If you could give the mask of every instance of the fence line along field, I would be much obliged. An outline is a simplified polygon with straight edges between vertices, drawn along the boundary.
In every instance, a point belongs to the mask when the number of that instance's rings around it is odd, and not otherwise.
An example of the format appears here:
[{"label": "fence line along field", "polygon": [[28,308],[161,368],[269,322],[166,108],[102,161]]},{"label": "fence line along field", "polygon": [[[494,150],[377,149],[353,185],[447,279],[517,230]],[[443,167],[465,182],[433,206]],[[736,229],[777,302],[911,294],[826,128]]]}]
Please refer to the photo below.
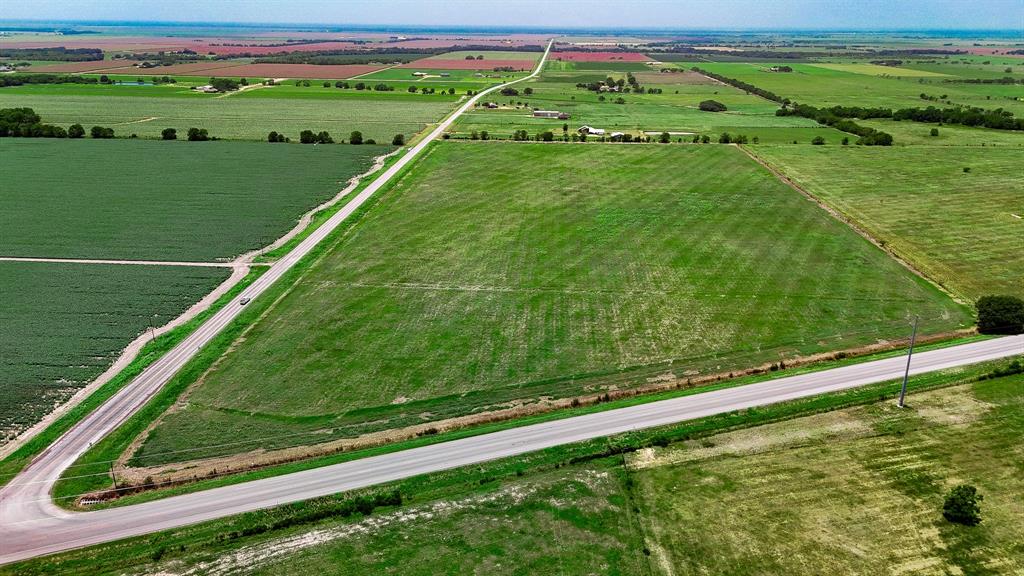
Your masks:
[{"label": "fence line along field", "polygon": [[848,216],[891,249],[955,293],[970,301],[986,294],[1005,293],[1024,297],[1024,181],[1019,177],[1023,156],[1020,149],[993,147],[896,147],[886,150],[868,147],[759,146],[751,149],[811,193]]},{"label": "fence line along field", "polygon": [[[148,328],[161,326],[177,316],[227,278],[229,271],[225,268],[41,263],[0,261],[0,282],[4,302],[0,309],[0,445],[37,421],[103,372],[129,342]],[[37,233],[46,234],[42,227]]]},{"label": "fence line along field", "polygon": [[[134,463],[151,464],[182,456],[171,452],[187,446],[192,457],[313,442],[527,402],[643,382],[648,377],[727,371],[781,358],[905,337],[912,315],[921,315],[923,333],[966,326],[972,321],[965,310],[780,181],[733,146],[571,145],[448,142],[435,145],[408,175],[278,303],[248,331],[150,435]],[[612,374],[644,368],[633,381]]]},{"label": "fence line along field", "polygon": [[4,195],[0,198],[0,256],[151,260],[211,261],[228,259],[269,244],[292,228],[302,214],[340,192],[350,178],[369,169],[375,156],[387,153],[389,147],[380,146],[275,144],[248,142],[209,142],[114,140],[0,139],[0,169],[5,175]]}]

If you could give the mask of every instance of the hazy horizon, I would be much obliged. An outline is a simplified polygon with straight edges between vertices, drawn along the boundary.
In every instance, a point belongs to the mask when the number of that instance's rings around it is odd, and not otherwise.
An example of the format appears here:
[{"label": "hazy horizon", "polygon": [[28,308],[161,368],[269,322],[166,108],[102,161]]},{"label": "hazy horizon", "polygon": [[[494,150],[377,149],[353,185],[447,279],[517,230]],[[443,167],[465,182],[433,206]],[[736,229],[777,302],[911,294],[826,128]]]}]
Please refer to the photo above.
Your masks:
[{"label": "hazy horizon", "polygon": [[189,25],[313,27],[390,27],[582,30],[779,31],[996,31],[1017,32],[1024,40],[1024,0],[976,0],[967,11],[960,0],[907,0],[896,4],[885,0],[866,0],[839,2],[820,0],[776,0],[770,3],[753,0],[631,0],[590,2],[563,0],[554,3],[537,0],[520,0],[514,3],[488,0],[452,0],[441,2],[402,0],[350,0],[342,3],[319,0],[228,0],[212,3],[199,0],[164,1],[160,0],[35,0],[31,2],[8,0],[1,22],[65,22],[86,25]]}]

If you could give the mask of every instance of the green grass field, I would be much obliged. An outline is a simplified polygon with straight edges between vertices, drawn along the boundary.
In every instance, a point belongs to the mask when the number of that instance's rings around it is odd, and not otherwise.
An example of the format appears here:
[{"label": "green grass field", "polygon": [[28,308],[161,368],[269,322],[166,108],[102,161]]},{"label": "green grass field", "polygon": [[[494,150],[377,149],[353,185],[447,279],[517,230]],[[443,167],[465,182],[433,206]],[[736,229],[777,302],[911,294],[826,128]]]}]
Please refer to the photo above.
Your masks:
[{"label": "green grass field", "polygon": [[[924,393],[910,398],[910,411],[901,411],[889,402],[834,412],[712,437],[682,446],[642,451],[629,460],[648,547],[652,550],[652,566],[656,572],[676,574],[1017,574],[1024,570],[1024,513],[1019,496],[1024,492],[1023,461],[1018,439],[1024,431],[1024,378],[1017,376]],[[943,496],[954,484],[973,483],[984,496],[981,525],[972,528],[946,522],[941,514]]]},{"label": "green grass field", "polygon": [[275,144],[240,142],[187,142],[183,141],[0,139],[0,169],[5,175],[5,193],[0,199],[1,256],[208,261],[230,258],[266,245],[289,230],[305,212],[338,193],[350,178],[370,168],[373,157],[386,153],[389,148],[381,146]]},{"label": "green grass field", "polygon": [[[767,360],[904,336],[910,314],[920,314],[926,333],[970,324],[966,312],[774,177],[735,148],[722,146],[634,146],[446,143],[438,145],[348,235],[215,366],[181,409],[173,411],[149,436],[136,462],[159,463],[173,450],[215,445],[235,438],[250,438],[267,448],[309,442],[310,436],[283,436],[317,431],[314,441],[455,415],[546,395],[567,396],[608,385],[599,375],[637,368],[664,374],[670,360],[677,373],[746,367]],[[191,455],[222,453],[232,448],[212,448]]]},{"label": "green grass field", "polygon": [[[453,108],[454,102],[447,97],[424,96],[413,99],[406,96],[392,98],[398,92],[372,93],[331,89],[336,97],[321,99],[293,98],[294,91],[281,90],[283,98],[273,98],[276,88],[262,88],[225,97],[193,94],[180,89],[146,86],[80,87],[76,85],[0,88],[0,108],[30,107],[43,117],[44,122],[66,126],[77,122],[85,126],[100,125],[113,127],[117,136],[127,136],[134,133],[143,138],[159,138],[162,129],[173,126],[182,134],[190,127],[206,128],[212,136],[224,139],[245,140],[265,140],[270,131],[284,133],[296,141],[301,130],[328,131],[338,139],[355,130],[363,131],[364,137],[387,143],[397,133],[403,133],[407,139],[431,123],[438,121]],[[311,87],[302,90],[329,90]]]},{"label": "green grass field", "polygon": [[850,217],[893,250],[952,291],[969,300],[992,293],[1024,294],[1024,219],[1024,179],[1020,178],[1021,151],[1002,147],[896,147],[889,149],[854,147],[761,147],[753,150],[813,194]]},{"label": "green grass field", "polygon": [[768,71],[772,63],[734,62],[730,63],[695,61],[685,63],[686,68],[695,65],[710,71],[747,82],[797,102],[819,106],[877,106],[893,108],[939,106],[948,105],[922,100],[919,94],[924,93],[939,97],[945,94],[952,103],[991,109],[1003,107],[1018,116],[1024,114],[1024,101],[1015,99],[1021,96],[1021,86],[942,83],[943,77],[922,77],[920,70],[911,70],[904,77],[887,77],[846,69],[850,66],[859,66],[855,70],[863,70],[863,64],[836,64],[842,69],[828,69],[826,64],[792,64],[793,73],[776,73]]},{"label": "green grass field", "polygon": [[0,261],[0,284],[3,288],[3,305],[0,310],[0,442],[5,441],[31,425],[104,371],[128,343],[151,326],[159,327],[180,314],[228,276],[228,270],[216,268],[35,263]]},{"label": "green grass field", "polygon": [[[622,94],[623,104],[614,103],[619,95],[597,93],[576,87],[574,83],[593,81],[620,74],[602,72],[593,77],[558,73],[546,74],[542,81],[529,83],[534,94],[514,97],[495,96],[493,100],[504,107],[498,109],[476,108],[463,115],[452,129],[454,135],[463,136],[474,131],[486,130],[497,138],[508,138],[516,129],[526,129],[531,135],[550,129],[561,137],[563,123],[568,123],[571,131],[583,125],[625,132],[655,131],[688,132],[711,136],[716,140],[722,132],[739,133],[758,138],[760,142],[789,143],[795,140],[806,144],[818,134],[836,143],[848,135],[805,118],[775,116],[776,104],[722,84],[686,83],[649,83],[644,86],[663,89],[661,94]],[[569,121],[532,117],[532,107],[568,112],[571,116]],[[699,102],[710,99],[718,100],[729,108],[726,112],[715,113],[698,110]],[[514,108],[520,101],[524,107]]]}]

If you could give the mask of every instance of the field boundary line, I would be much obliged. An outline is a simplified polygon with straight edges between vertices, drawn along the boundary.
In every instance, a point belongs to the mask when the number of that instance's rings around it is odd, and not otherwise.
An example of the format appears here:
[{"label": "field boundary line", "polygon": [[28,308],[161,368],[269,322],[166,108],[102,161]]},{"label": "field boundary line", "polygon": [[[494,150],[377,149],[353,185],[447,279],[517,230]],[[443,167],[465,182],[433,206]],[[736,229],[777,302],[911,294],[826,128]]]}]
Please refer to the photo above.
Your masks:
[{"label": "field boundary line", "polygon": [[38,257],[24,257],[0,256],[0,262],[25,262],[48,263],[87,264],[112,265],[135,265],[158,266],[199,267],[213,267],[234,268],[247,264],[239,261],[221,262],[198,262],[176,261],[101,259],[58,258]]},{"label": "field boundary line", "polygon": [[959,295],[954,293],[919,269],[911,262],[900,254],[891,249],[880,240],[875,238],[871,233],[857,223],[855,219],[831,206],[821,199],[803,188],[773,165],[742,145],[736,144],[735,146],[774,175],[777,179],[819,206],[837,220],[841,222],[887,254],[904,267],[951,298],[955,302],[965,305],[971,305],[969,301],[962,299]]}]

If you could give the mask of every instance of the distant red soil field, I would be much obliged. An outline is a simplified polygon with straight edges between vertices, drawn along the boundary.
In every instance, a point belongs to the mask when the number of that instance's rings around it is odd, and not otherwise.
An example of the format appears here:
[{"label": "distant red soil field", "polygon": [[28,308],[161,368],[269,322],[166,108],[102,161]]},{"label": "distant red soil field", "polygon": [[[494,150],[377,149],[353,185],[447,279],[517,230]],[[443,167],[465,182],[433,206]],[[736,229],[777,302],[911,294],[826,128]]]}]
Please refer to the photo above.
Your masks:
[{"label": "distant red soil field", "polygon": [[[317,79],[344,79],[382,69],[385,66],[361,65],[322,65],[300,64],[245,64],[217,70],[219,76],[262,78],[294,78]],[[208,75],[202,72],[195,75]]]},{"label": "distant red soil field", "polygon": [[437,69],[466,70],[492,70],[497,67],[511,67],[517,70],[531,70],[535,64],[532,60],[489,60],[485,60],[447,59],[422,59],[397,66],[401,68]]},{"label": "distant red soil field", "polygon": [[633,52],[594,52],[566,51],[564,52],[551,52],[550,58],[556,60],[583,62],[610,62],[614,61],[635,62],[645,62],[651,59],[644,54]]}]

